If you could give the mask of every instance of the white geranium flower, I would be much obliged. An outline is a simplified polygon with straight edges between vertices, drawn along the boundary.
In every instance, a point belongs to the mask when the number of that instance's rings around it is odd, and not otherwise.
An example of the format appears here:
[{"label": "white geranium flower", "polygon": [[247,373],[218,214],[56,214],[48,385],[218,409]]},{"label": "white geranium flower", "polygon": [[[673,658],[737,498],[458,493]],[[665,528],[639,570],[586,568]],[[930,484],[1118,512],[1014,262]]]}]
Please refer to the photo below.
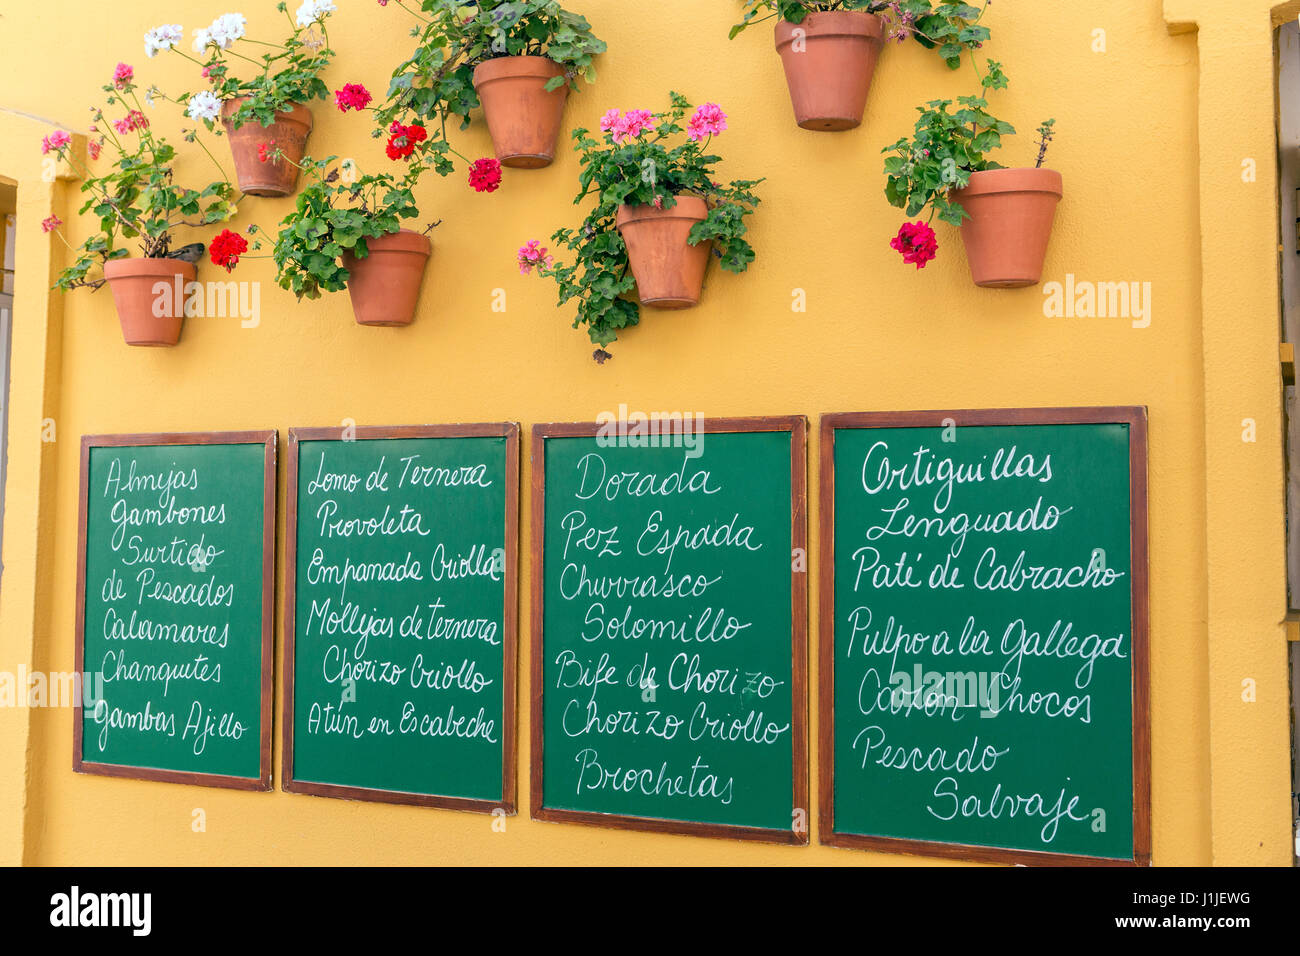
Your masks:
[{"label": "white geranium flower", "polygon": [[221,109],[221,102],[213,92],[204,90],[194,94],[189,100],[186,113],[193,119],[200,121],[210,121],[215,120],[219,117]]},{"label": "white geranium flower", "polygon": [[337,6],[330,0],[305,0],[296,12],[296,22],[299,27],[308,27],[321,20],[330,14],[337,11]]},{"label": "white geranium flower", "polygon": [[210,40],[223,50],[229,49],[234,42],[245,35],[246,17],[238,13],[228,13],[217,18],[207,29]]},{"label": "white geranium flower", "polygon": [[183,38],[183,27],[177,24],[159,26],[147,32],[144,37],[146,55],[152,59],[157,53],[176,46]]},{"label": "white geranium flower", "polygon": [[196,28],[193,32],[192,50],[198,54],[203,54],[208,46],[214,42],[209,29],[205,28]]}]

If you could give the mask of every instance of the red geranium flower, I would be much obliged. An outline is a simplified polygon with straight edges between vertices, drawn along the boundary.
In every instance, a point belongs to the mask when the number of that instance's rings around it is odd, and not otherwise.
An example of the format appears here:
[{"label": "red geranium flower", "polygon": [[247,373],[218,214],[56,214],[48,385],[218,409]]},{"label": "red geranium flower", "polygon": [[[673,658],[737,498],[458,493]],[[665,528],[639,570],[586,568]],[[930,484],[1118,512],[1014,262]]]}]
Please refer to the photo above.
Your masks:
[{"label": "red geranium flower", "polygon": [[469,183],[476,191],[481,193],[485,192],[490,193],[495,191],[500,187],[502,180],[502,168],[500,162],[491,158],[482,158],[472,163],[469,168]]},{"label": "red geranium flower", "polygon": [[334,93],[336,105],[341,112],[346,112],[350,109],[361,111],[371,102],[372,96],[362,84],[348,83]]},{"label": "red geranium flower", "polygon": [[248,242],[245,237],[226,228],[212,241],[210,249],[210,256],[213,263],[224,267],[228,273],[237,265],[240,255],[248,250]]},{"label": "red geranium flower", "polygon": [[915,223],[904,223],[898,234],[890,243],[891,247],[902,254],[905,264],[915,264],[918,270],[923,268],[936,257],[938,246],[935,231],[927,224],[919,221]]},{"label": "red geranium flower", "polygon": [[416,123],[406,127],[395,120],[389,129],[390,136],[386,146],[386,152],[388,157],[393,160],[409,158],[413,153],[418,143],[424,141],[427,137],[427,130]]},{"label": "red geranium flower", "polygon": [[279,148],[275,141],[271,141],[260,143],[258,147],[258,155],[259,159],[262,163],[273,162],[278,162]]}]

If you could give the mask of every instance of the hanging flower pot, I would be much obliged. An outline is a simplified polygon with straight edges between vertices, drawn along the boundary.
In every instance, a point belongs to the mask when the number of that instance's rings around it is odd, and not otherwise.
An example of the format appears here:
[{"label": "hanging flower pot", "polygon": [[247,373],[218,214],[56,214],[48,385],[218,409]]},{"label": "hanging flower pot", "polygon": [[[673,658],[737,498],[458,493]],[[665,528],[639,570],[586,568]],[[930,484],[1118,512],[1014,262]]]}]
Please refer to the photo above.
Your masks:
[{"label": "hanging flower pot", "polygon": [[425,269],[432,252],[432,243],[428,237],[409,230],[401,230],[385,236],[366,240],[369,253],[365,258],[358,258],[349,251],[342,254],[342,264],[349,273],[347,285],[357,323],[364,326],[407,326],[413,322]]},{"label": "hanging flower pot", "polygon": [[[573,328],[584,327],[596,349],[591,355],[599,364],[611,359],[609,347],[621,332],[639,324],[642,305],[662,309],[683,309],[698,305],[710,257],[716,254],[722,271],[743,274],[756,257],[747,237],[747,220],[761,201],[754,190],[761,180],[719,181],[715,167],[721,160],[710,145],[728,129],[728,117],[719,104],[710,102],[693,107],[684,96],[674,93],[666,111],[609,109],[600,119],[602,141],[586,136],[577,147],[580,153],[579,203],[594,193],[597,201],[579,228],[562,230],[555,235],[575,257],[573,266],[559,261],[536,239],[528,240],[515,257],[521,274],[537,274],[557,282],[560,306],[577,302]],[[702,238],[696,245],[689,243],[693,231]],[[656,169],[655,178],[642,175],[646,168]]]},{"label": "hanging flower pot", "polygon": [[776,26],[776,48],[782,60],[797,122],[802,129],[818,131],[842,131],[855,128],[861,124],[871,81],[883,43],[883,21],[879,16],[857,11],[810,12],[799,25],[781,19]]},{"label": "hanging flower pot", "polygon": [[951,200],[964,208],[970,217],[960,228],[975,285],[983,287],[1019,288],[1038,284],[1041,278],[1057,206],[1063,195],[1063,180],[1058,172],[1043,168],[1011,168],[972,172],[967,188],[952,191]]},{"label": "hanging flower pot", "polygon": [[125,341],[130,346],[161,347],[175,346],[179,340],[184,312],[186,284],[195,280],[196,268],[194,264],[170,258],[126,258],[109,260],[103,264],[104,275],[111,290]]},{"label": "hanging flower pot", "polygon": [[313,127],[313,115],[306,106],[298,105],[290,112],[277,112],[271,126],[264,127],[255,119],[243,123],[238,129],[234,128],[230,118],[246,99],[241,97],[223,101],[221,108],[222,122],[229,140],[241,193],[264,197],[284,197],[295,193],[299,166],[305,153],[307,139]]},{"label": "hanging flower pot", "polygon": [[547,82],[565,75],[564,67],[545,56],[507,56],[486,60],[476,67],[473,74],[473,84],[479,96],[498,160],[507,167],[533,169],[549,166],[554,159],[568,90],[567,84],[550,91],[545,89]]},{"label": "hanging flower pot", "polygon": [[712,246],[710,241],[693,246],[688,243],[689,234],[695,225],[705,220],[708,214],[706,203],[699,196],[677,196],[677,204],[671,208],[658,209],[652,205],[620,206],[616,218],[616,225],[624,241],[642,305],[662,309],[684,309],[698,305]]},{"label": "hanging flower pot", "polygon": [[[186,285],[193,283],[203,245],[182,246],[175,233],[180,227],[224,222],[234,214],[234,189],[225,177],[206,183],[176,177],[173,168],[174,149],[139,109],[130,109],[124,117],[111,121],[116,135],[101,128],[86,145],[88,155],[99,164],[83,170],[82,190],[92,196],[105,197],[114,214],[96,217],[97,223],[76,248],[64,237],[73,259],[55,278],[54,287],[64,291],[108,284],[126,343],[133,346],[174,346],[179,340],[186,302]],[[106,106],[125,109],[123,98],[134,102],[137,96],[132,67],[119,62],[110,85],[105,84]],[[65,130],[54,130],[41,139],[41,153],[79,166],[84,160],[73,155],[73,137]],[[232,267],[248,244],[227,238],[221,264]],[[150,32],[151,39],[178,43],[181,27],[169,25]],[[63,224],[57,215],[50,215],[40,225],[47,234]],[[117,257],[128,245],[140,249],[139,257]],[[187,135],[188,142],[201,142],[198,129]],[[214,99],[211,110],[214,120],[219,106]],[[94,116],[101,117],[104,110],[94,107]]]}]

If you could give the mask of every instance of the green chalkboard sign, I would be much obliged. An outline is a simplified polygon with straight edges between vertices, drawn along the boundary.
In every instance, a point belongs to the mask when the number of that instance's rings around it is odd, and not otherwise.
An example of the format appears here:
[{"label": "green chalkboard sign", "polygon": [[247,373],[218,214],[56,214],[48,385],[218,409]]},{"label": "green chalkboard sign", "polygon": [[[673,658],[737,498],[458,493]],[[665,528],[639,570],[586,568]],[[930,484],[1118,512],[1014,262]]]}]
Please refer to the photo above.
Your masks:
[{"label": "green chalkboard sign", "polygon": [[518,426],[511,424],[338,429],[291,429],[289,442],[283,786],[288,792],[477,811],[515,812],[515,721]]},{"label": "green chalkboard sign", "polygon": [[1140,407],[830,415],[822,421],[820,745],[821,838],[833,845],[1002,862],[1143,865],[1151,860],[1147,631],[1146,414]]},{"label": "green chalkboard sign", "polygon": [[808,842],[805,498],[806,423],[802,418],[713,420],[677,419],[537,426],[533,430],[532,808],[535,819],[794,844]]},{"label": "green chalkboard sign", "polygon": [[275,512],[276,431],[228,433],[84,436],[81,451],[76,657],[81,684],[74,715],[74,771],[250,790],[270,790]]}]

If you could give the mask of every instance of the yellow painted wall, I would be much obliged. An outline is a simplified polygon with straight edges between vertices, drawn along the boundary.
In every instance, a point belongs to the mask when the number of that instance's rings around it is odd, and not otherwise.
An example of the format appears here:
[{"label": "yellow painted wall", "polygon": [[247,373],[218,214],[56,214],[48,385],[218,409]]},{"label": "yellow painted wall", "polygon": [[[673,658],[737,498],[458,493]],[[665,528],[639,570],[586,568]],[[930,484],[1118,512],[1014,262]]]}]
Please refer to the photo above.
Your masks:
[{"label": "yellow painted wall", "polygon": [[[73,670],[78,443],[81,433],[165,431],[423,422],[590,420],[604,409],[687,410],[722,416],[895,409],[1143,404],[1150,408],[1154,863],[1291,863],[1285,655],[1280,393],[1276,363],[1277,318],[1268,235],[1276,236],[1271,120],[1269,3],[1169,2],[1188,11],[1172,36],[1160,0],[1013,0],[992,5],[990,48],[1012,78],[993,110],[1026,131],[1004,150],[1004,164],[1033,163],[1032,129],[1047,116],[1058,119],[1051,160],[1067,184],[1044,279],[1152,282],[1155,320],[1144,330],[1125,320],[1044,319],[1042,292],[975,290],[956,233],[942,226],[940,259],[919,275],[887,247],[902,218],[883,199],[880,150],[910,129],[918,102],[970,92],[970,71],[953,74],[914,43],[885,51],[863,128],[841,135],[798,131],[767,26],[727,41],[738,3],[727,0],[569,0],[609,43],[597,85],[571,99],[565,124],[593,126],[608,107],[661,109],[671,88],[724,106],[731,128],[719,143],[729,177],[767,177],[752,236],[759,260],[744,277],[712,272],[700,309],[644,315],[601,368],[544,281],[519,276],[512,257],[520,243],[576,221],[573,154],[542,171],[509,171],[498,194],[476,195],[461,177],[425,180],[417,194],[429,218],[442,218],[416,324],[406,330],[360,329],[345,295],[300,305],[274,285],[269,261],[245,259],[235,278],[262,280],[262,325],[243,330],[234,319],[190,319],[176,350],[125,348],[107,291],[53,300],[47,352],[20,342],[42,365],[15,369],[15,387],[39,391],[10,433],[20,467],[8,490],[0,667],[12,669],[26,651],[40,670]],[[245,793],[73,775],[71,710],[31,711],[30,726],[0,715],[0,770],[26,766],[26,783],[0,788],[0,859],[38,863],[859,863],[926,862],[817,846],[789,848],[538,823],[527,818],[528,708],[520,707],[520,815],[499,835],[481,815],[287,795]],[[120,59],[168,91],[194,86],[193,68],[177,57],[144,58],[140,36],[161,21],[199,27],[228,7],[210,0],[6,1],[0,3],[0,107],[50,118],[84,133],[90,104]],[[369,0],[341,0],[330,31],[340,54],[326,80],[384,90],[391,67],[409,51],[405,13]],[[1207,35],[1191,33],[1204,8],[1240,23],[1242,35],[1215,33],[1213,64],[1244,74],[1228,124],[1246,139],[1225,144],[1208,172],[1201,111]],[[1209,175],[1241,209],[1230,229],[1267,267],[1225,294],[1202,270]],[[320,104],[310,152],[355,157],[363,170],[387,163],[364,121]],[[1255,490],[1235,507],[1249,517],[1225,545],[1252,556],[1246,562],[1211,553],[1228,480]],[[1206,352],[1206,290],[1231,302],[1238,356]],[[0,144],[0,174],[19,178],[33,169],[40,138]],[[290,202],[247,197],[234,227],[275,225]],[[251,35],[279,25],[271,0],[246,0]],[[470,157],[492,152],[481,120],[453,143]],[[55,184],[47,200],[73,221],[75,185]],[[56,416],[58,442],[41,446],[38,409]],[[149,119],[175,135],[180,112],[164,103]],[[1260,682],[1260,701],[1241,703],[1238,684],[1247,675]],[[1240,183],[1240,156],[1258,157],[1259,181]],[[1249,594],[1215,619],[1214,593]],[[520,701],[528,701],[528,640],[522,641]],[[1258,443],[1241,444],[1239,421],[1258,420]],[[191,833],[191,810],[206,810],[207,833]],[[792,290],[807,291],[807,313],[791,312]],[[1227,404],[1207,409],[1209,377]],[[492,312],[493,290],[506,290],[508,311]],[[39,522],[14,536],[9,532],[39,508]],[[1106,32],[1106,53],[1093,52],[1096,29]],[[39,245],[28,216],[22,242]],[[527,556],[529,507],[520,514]],[[207,175],[198,159],[181,169]]]}]

